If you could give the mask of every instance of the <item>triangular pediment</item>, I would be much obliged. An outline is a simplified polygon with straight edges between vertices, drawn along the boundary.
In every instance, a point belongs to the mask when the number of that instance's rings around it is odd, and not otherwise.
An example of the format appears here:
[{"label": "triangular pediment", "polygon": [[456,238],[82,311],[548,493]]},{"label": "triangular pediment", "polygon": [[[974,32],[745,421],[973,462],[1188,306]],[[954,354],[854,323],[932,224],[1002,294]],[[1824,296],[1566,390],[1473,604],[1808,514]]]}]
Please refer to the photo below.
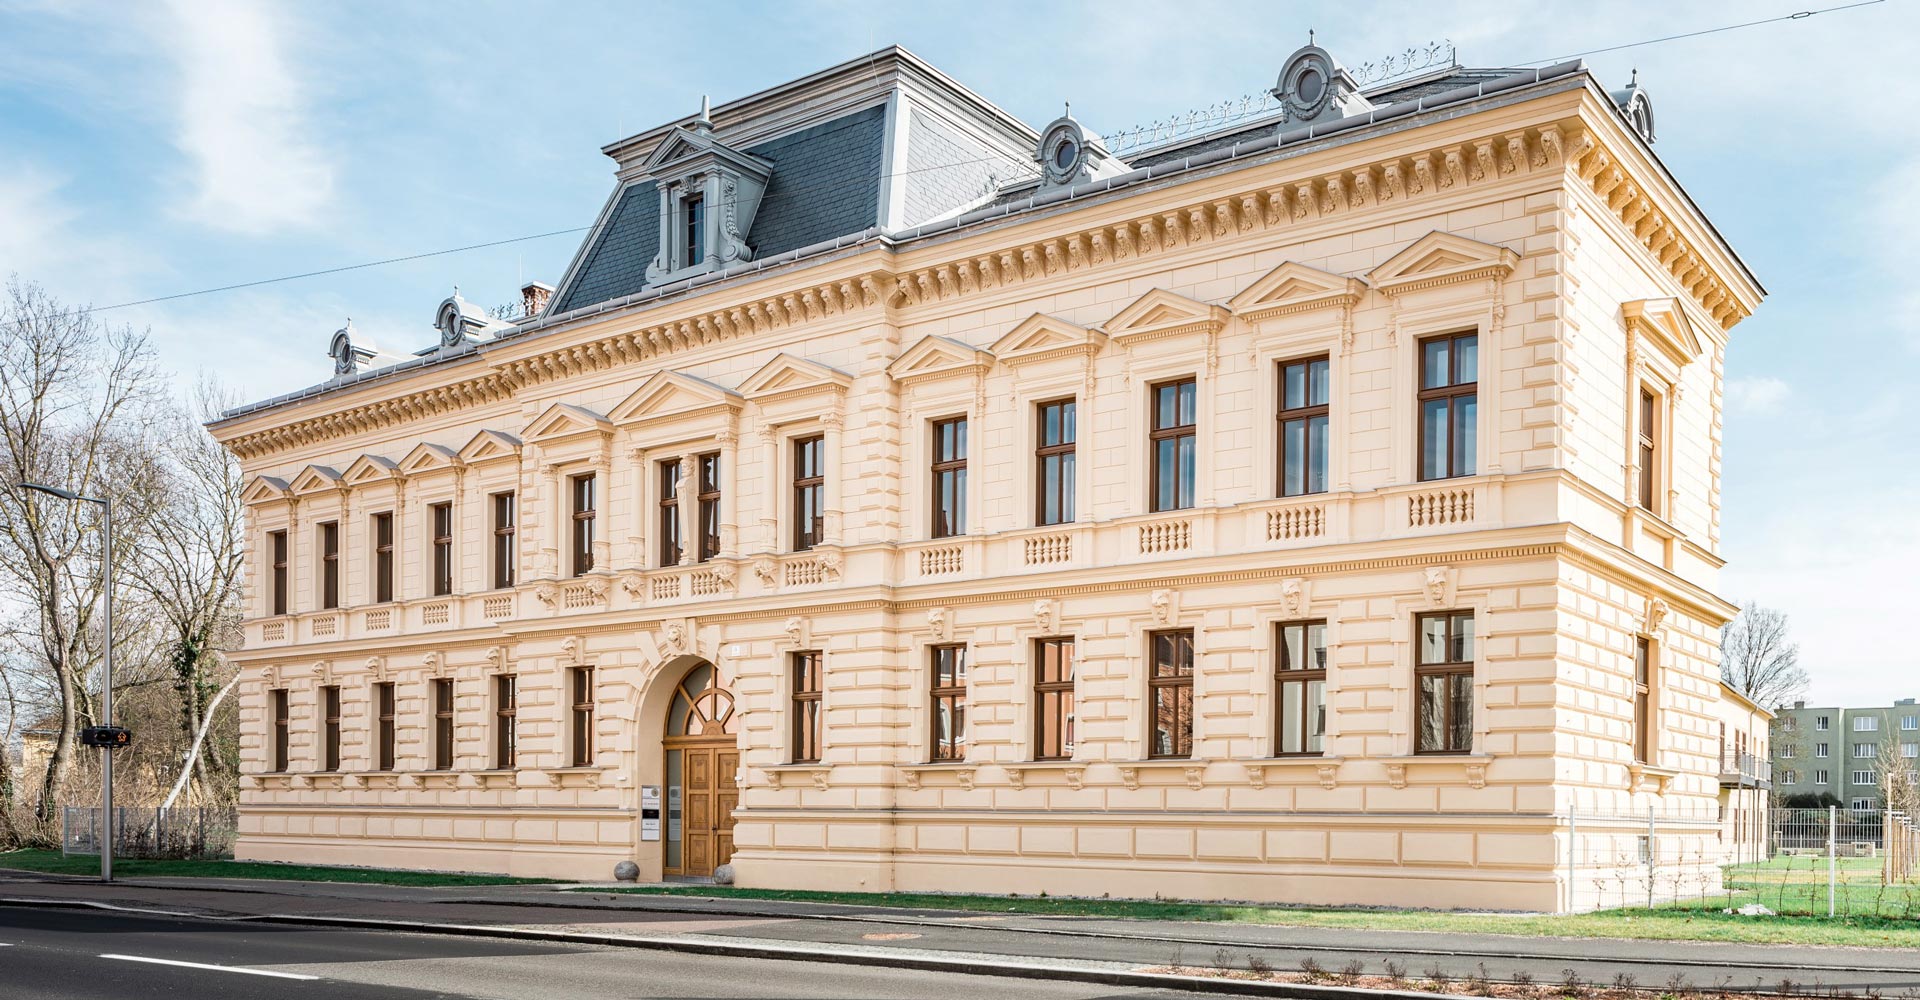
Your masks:
[{"label": "triangular pediment", "polygon": [[288,493],[289,483],[285,480],[269,476],[256,476],[243,488],[242,495],[243,503],[254,504],[283,499]]},{"label": "triangular pediment", "polygon": [[851,385],[851,376],[835,368],[783,352],[775,357],[741,384],[739,391],[742,396],[749,398],[765,398],[834,387],[844,390]]},{"label": "triangular pediment", "polygon": [[743,399],[738,393],[711,382],[678,371],[662,370],[651,376],[609,413],[609,420],[618,425],[673,416],[682,416],[719,407],[738,409]]},{"label": "triangular pediment", "polygon": [[518,459],[522,443],[518,437],[497,430],[484,430],[479,432],[462,447],[457,454],[460,460],[470,464],[513,458]]},{"label": "triangular pediment", "polygon": [[1504,277],[1517,266],[1518,256],[1513,250],[1449,233],[1434,231],[1416,241],[1381,264],[1368,274],[1369,284],[1386,294],[1393,295],[1488,277]]},{"label": "triangular pediment", "polygon": [[1127,342],[1205,332],[1216,332],[1224,325],[1230,313],[1223,307],[1198,301],[1165,289],[1151,290],[1117,314],[1101,328],[1116,341]]},{"label": "triangular pediment", "polygon": [[362,455],[349,465],[342,477],[345,483],[352,486],[358,486],[393,479],[398,472],[398,464],[382,456]]},{"label": "triangular pediment", "polygon": [[732,167],[764,181],[771,171],[771,163],[761,158],[731,147],[715,138],[711,132],[695,128],[676,127],[653,151],[643,165],[642,173],[648,175],[659,173],[664,168],[669,175],[678,175],[688,167],[698,165],[679,163],[692,157],[710,154]]},{"label": "triangular pediment", "polygon": [[408,476],[454,469],[464,464],[456,451],[441,445],[426,443],[420,443],[399,462],[399,471]]},{"label": "triangular pediment", "polygon": [[672,162],[687,156],[705,152],[712,146],[709,139],[684,130],[677,130],[658,145],[646,162],[645,169],[650,170],[664,164]]},{"label": "triangular pediment", "polygon": [[965,372],[981,370],[991,365],[993,358],[992,354],[953,339],[936,335],[930,335],[923,338],[905,351],[888,366],[887,373],[897,381],[912,382]]},{"label": "triangular pediment", "polygon": [[1355,305],[1365,293],[1366,284],[1358,279],[1336,274],[1295,262],[1286,262],[1264,276],[1230,300],[1228,304],[1235,314],[1248,321],[1255,321],[1317,309]]},{"label": "triangular pediment", "polygon": [[1107,336],[1101,331],[1084,327],[1043,313],[1035,313],[997,340],[989,349],[994,357],[1004,364],[1017,365],[1064,356],[1070,353],[1095,353],[1107,342]]},{"label": "triangular pediment", "polygon": [[331,467],[318,465],[309,465],[293,478],[288,491],[296,495],[341,488],[342,484],[341,473]]},{"label": "triangular pediment", "polygon": [[553,403],[523,430],[521,437],[528,442],[550,441],[588,434],[611,434],[613,427],[606,417],[578,405],[566,403]]},{"label": "triangular pediment", "polygon": [[1679,299],[1669,297],[1622,302],[1622,310],[1630,330],[1641,335],[1663,353],[1677,366],[1684,366],[1701,355],[1703,346]]}]

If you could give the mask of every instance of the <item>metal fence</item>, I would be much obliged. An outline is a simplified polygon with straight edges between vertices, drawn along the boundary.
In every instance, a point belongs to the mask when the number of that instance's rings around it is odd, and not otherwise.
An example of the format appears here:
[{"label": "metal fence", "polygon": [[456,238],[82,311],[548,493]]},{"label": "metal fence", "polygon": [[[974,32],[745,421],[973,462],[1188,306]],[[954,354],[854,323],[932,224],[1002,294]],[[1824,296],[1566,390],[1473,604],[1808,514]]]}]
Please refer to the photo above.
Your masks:
[{"label": "metal fence", "polygon": [[[114,856],[129,858],[232,858],[236,831],[236,815],[233,809],[187,808],[160,809],[132,807],[114,808]],[[63,809],[62,850],[66,855],[96,855],[100,854],[100,809],[68,806]]]},{"label": "metal fence", "polygon": [[1673,908],[1827,917],[1920,918],[1920,821],[1896,811],[1833,808],[1733,810],[1719,815],[1575,815],[1570,819],[1564,863],[1568,909]]}]

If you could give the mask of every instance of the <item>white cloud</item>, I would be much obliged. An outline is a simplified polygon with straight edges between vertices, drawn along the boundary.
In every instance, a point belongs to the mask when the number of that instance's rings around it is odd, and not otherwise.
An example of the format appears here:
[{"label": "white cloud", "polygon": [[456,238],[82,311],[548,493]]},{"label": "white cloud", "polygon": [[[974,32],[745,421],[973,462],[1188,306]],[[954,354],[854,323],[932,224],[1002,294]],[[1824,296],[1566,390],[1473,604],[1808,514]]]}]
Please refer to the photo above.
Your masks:
[{"label": "white cloud", "polygon": [[195,163],[194,194],[184,213],[205,225],[250,234],[268,233],[286,226],[304,227],[319,222],[333,192],[333,167],[306,127],[306,101],[300,83],[286,63],[283,50],[285,28],[269,9],[251,0],[171,0],[172,47],[181,77],[178,146]]},{"label": "white cloud", "polygon": [[1729,409],[1753,413],[1763,413],[1772,412],[1791,395],[1791,386],[1783,380],[1772,376],[1733,377],[1726,382],[1726,404]]}]

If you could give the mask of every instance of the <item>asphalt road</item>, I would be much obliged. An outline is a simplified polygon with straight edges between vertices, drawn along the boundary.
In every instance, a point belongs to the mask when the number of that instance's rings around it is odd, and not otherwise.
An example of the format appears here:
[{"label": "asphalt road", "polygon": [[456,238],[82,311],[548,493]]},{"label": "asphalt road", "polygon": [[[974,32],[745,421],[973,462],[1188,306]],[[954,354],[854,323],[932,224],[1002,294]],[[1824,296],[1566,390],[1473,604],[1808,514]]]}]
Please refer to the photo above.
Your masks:
[{"label": "asphalt road", "polygon": [[592,946],[258,924],[52,909],[0,908],[0,996],[10,1000],[188,997],[198,1000],[302,1000],[310,997],[393,1000],[443,997],[554,1000],[564,998],[928,998],[983,997],[1064,1000],[1123,997],[1135,1000],[1192,996],[1080,984],[697,955]]}]

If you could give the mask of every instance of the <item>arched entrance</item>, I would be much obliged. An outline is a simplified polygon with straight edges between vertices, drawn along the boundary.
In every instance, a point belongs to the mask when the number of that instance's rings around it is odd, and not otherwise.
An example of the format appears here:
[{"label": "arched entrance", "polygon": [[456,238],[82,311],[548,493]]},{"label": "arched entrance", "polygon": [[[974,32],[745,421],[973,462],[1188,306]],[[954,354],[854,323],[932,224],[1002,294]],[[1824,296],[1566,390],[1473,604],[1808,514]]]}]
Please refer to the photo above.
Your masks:
[{"label": "arched entrance", "polygon": [[733,854],[733,813],[738,801],[737,773],[739,760],[736,720],[732,695],[719,685],[714,665],[702,660],[687,670],[672,693],[664,734],[666,805],[664,874],[671,876],[708,876]]}]

